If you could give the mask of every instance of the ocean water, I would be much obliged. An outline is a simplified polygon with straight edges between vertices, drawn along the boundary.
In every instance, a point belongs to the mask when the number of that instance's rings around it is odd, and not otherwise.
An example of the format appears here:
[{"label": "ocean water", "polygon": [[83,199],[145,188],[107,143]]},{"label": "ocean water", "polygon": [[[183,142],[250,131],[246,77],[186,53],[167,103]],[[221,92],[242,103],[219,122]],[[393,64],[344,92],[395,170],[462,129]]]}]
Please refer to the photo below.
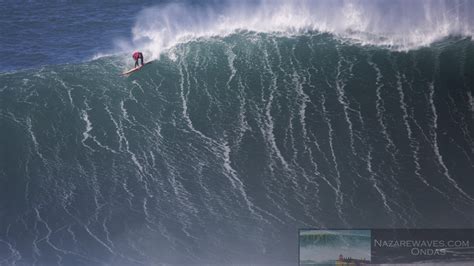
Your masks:
[{"label": "ocean water", "polygon": [[[462,228],[474,226],[474,84],[473,1],[293,1],[257,1],[241,2],[117,3],[48,3],[34,1],[25,3],[2,2],[0,51],[10,55],[0,60],[0,265],[296,265],[298,260],[298,228],[399,228]],[[128,78],[118,75],[132,65],[130,51],[140,49],[152,63]]]}]

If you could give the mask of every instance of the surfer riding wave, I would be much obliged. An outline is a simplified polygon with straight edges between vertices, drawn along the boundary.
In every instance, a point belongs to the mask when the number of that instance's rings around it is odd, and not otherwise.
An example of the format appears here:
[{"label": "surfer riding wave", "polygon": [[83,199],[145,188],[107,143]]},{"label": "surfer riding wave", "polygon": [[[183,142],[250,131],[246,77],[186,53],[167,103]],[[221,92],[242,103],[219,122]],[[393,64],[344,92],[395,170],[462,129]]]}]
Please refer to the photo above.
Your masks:
[{"label": "surfer riding wave", "polygon": [[[139,66],[143,66],[144,64],[143,54],[141,52],[137,51],[135,51],[132,56],[135,61],[135,68]],[[139,65],[139,61],[140,59],[140,63]]]}]

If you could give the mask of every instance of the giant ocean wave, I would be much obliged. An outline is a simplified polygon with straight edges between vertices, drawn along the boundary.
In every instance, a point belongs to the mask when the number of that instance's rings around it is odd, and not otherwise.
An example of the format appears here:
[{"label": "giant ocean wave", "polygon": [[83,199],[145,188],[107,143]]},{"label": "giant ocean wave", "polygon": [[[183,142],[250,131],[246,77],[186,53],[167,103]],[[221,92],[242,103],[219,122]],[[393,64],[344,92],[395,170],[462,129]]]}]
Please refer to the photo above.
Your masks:
[{"label": "giant ocean wave", "polygon": [[[374,44],[365,45],[316,28],[293,34],[239,27],[224,34],[198,34],[182,42],[174,36],[164,41],[145,29],[140,18],[135,28],[136,43],[151,52],[156,60],[141,71],[127,78],[120,77],[124,60],[121,55],[105,57],[81,64],[50,66],[39,69],[0,74],[0,262],[7,264],[127,265],[154,264],[220,264],[241,263],[294,265],[297,260],[297,228],[305,227],[473,227],[474,193],[472,175],[474,168],[474,74],[474,45],[468,35],[446,36],[422,47],[402,51]],[[142,15],[141,20],[151,19],[150,25],[157,25],[149,15]],[[178,10],[176,4],[160,8]]]}]

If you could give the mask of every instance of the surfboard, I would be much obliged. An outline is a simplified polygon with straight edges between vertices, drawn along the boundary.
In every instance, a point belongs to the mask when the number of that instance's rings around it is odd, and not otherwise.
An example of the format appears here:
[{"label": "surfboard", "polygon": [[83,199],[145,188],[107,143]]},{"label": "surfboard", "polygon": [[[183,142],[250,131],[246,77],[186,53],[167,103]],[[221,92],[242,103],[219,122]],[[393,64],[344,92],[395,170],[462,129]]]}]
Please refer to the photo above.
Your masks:
[{"label": "surfboard", "polygon": [[153,61],[149,61],[149,62],[144,63],[144,65],[133,68],[127,71],[122,73],[121,75],[128,75],[130,74],[138,71],[146,65],[152,62]]}]

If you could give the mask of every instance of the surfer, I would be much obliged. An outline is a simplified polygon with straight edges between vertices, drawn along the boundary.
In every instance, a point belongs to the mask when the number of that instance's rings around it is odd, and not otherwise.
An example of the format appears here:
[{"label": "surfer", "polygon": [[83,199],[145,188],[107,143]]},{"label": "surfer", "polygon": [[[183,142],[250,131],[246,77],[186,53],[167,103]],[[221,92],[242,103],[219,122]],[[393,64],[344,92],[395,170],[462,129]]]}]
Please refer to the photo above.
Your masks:
[{"label": "surfer", "polygon": [[135,61],[135,67],[138,67],[139,65],[138,61],[140,58],[140,65],[142,66],[144,65],[143,60],[144,62],[143,55],[141,52],[137,51],[136,50],[133,54],[133,58]]},{"label": "surfer", "polygon": [[[145,64],[144,62],[144,58],[143,53],[138,51],[134,51],[132,56],[135,61],[135,65],[134,68],[119,74],[125,76],[138,71],[142,69],[145,66],[143,65],[149,64],[153,62],[151,61],[149,61]],[[140,59],[140,63],[139,61]]]}]

